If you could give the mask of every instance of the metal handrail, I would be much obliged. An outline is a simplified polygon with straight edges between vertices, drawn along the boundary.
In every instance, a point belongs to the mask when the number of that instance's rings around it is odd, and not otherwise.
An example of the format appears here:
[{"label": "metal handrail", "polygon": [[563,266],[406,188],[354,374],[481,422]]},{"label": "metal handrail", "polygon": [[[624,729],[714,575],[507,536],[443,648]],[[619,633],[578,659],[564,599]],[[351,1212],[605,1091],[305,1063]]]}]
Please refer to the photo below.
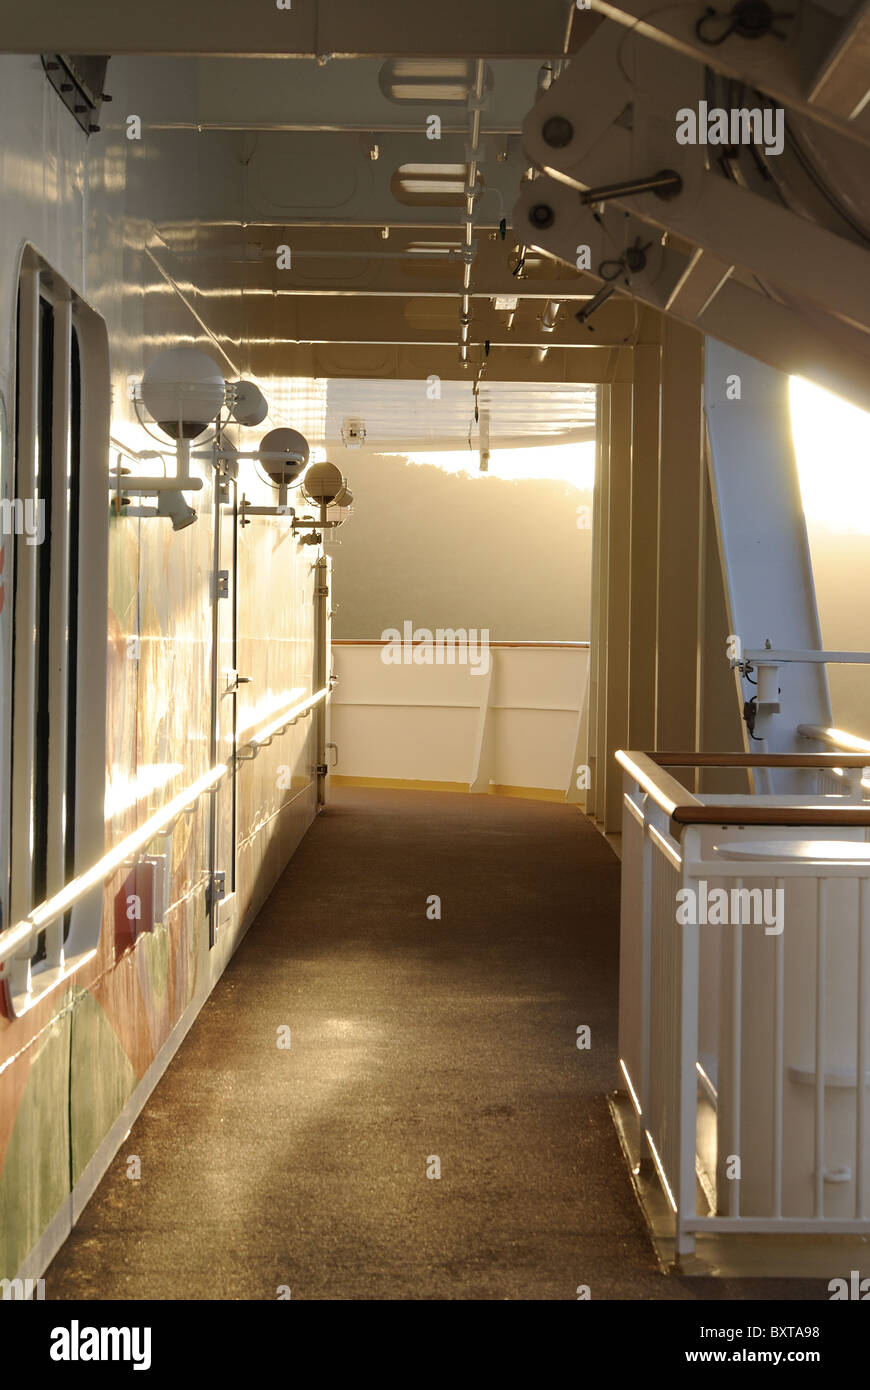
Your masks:
[{"label": "metal handrail", "polygon": [[[128,858],[137,853],[183,813],[192,809],[203,794],[217,788],[233,767],[238,756],[235,752],[227,761],[216,765],[179,793],[165,806],[151,816],[137,829],[110,850],[88,870],[72,879],[59,893],[41,903],[23,919],[0,934],[0,975],[10,959],[21,951],[37,933],[55,921],[91,891],[106,881]],[[248,743],[256,750],[267,740],[308,713],[329,694],[328,686],[288,709],[265,725]]]}]

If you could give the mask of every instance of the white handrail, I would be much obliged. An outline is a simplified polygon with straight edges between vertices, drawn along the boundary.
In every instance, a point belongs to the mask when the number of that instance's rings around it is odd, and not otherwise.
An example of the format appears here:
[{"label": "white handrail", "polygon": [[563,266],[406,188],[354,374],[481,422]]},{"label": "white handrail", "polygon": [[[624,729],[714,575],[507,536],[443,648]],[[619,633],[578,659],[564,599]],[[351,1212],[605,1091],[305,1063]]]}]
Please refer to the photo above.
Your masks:
[{"label": "white handrail", "polygon": [[[40,904],[26,917],[0,934],[0,977],[4,972],[8,961],[25,947],[35,934],[52,923],[89,892],[107,880],[128,858],[137,853],[186,810],[191,808],[205,792],[215,789],[229,772],[236,754],[225,762],[216,765],[179,793],[165,806],[151,816],[142,825],[109,851],[87,871],[71,880],[61,891]],[[248,743],[255,748],[283,728],[309,713],[330,692],[327,686],[301,702],[289,708],[259,731]]]},{"label": "white handrail", "polygon": [[766,648],[746,650],[741,653],[743,661],[749,661],[754,664],[782,664],[786,663],[809,664],[870,664],[870,652],[801,650],[780,650]]},{"label": "white handrail", "polygon": [[808,739],[820,741],[841,752],[870,753],[870,742],[833,727],[808,724],[801,724],[797,726],[798,734]]},{"label": "white handrail", "polygon": [[329,692],[328,685],[305,700],[274,718],[254,735],[247,743],[255,748],[259,748],[272,738],[275,734],[281,732],[288,724],[309,713]]}]

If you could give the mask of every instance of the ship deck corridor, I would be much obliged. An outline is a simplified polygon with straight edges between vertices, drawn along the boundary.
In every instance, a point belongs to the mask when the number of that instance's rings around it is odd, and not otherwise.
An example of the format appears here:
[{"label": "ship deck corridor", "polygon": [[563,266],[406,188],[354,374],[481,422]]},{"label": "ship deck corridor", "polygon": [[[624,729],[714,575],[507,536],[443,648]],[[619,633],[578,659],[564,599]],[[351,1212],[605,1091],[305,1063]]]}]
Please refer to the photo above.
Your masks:
[{"label": "ship deck corridor", "polygon": [[[607,1107],[615,1076],[619,865],[605,841],[575,807],[517,798],[345,788],[336,791],[292,859],[46,1277],[48,1299],[275,1299],[284,1285],[295,1299],[574,1299],[584,1283],[594,1299],[818,1298],[827,1296],[821,1280],[675,1278],[659,1272]],[[591,1028],[591,1048],[577,1049],[577,1028]],[[141,1158],[141,1179],[127,1178],[127,1158]],[[426,915],[433,894],[441,898],[440,920]],[[290,1049],[277,1046],[280,1027],[290,1028]]]}]

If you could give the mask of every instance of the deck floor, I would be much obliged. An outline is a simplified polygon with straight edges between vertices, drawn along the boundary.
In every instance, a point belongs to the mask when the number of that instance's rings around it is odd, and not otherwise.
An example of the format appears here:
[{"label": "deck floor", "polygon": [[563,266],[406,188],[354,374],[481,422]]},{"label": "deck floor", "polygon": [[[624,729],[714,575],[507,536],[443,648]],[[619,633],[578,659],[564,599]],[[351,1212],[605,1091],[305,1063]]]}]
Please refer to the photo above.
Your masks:
[{"label": "deck floor", "polygon": [[[46,1277],[48,1299],[276,1299],[279,1286],[289,1286],[294,1300],[574,1300],[578,1285],[588,1285],[593,1299],[828,1298],[823,1281],[680,1277],[659,1272],[608,1109],[607,1094],[615,1085],[619,864],[611,849],[575,807],[506,797],[341,788],[317,819],[216,988]],[[141,1181],[126,1178],[128,1154],[141,1157]],[[576,1048],[577,1027],[591,1027],[591,1049]],[[430,895],[441,897],[440,921],[426,916]],[[290,1050],[276,1047],[281,1025],[291,1029]]]}]

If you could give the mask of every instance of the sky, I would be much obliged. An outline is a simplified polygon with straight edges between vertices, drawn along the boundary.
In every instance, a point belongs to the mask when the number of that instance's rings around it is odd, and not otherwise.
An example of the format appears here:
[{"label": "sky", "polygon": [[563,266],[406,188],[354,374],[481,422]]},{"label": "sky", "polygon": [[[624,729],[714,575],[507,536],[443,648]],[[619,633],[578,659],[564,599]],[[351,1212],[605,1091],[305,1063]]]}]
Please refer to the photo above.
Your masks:
[{"label": "sky", "polygon": [[594,441],[574,444],[508,449],[492,449],[490,456],[488,473],[479,473],[479,453],[475,450],[424,452],[415,450],[410,457],[415,464],[433,464],[451,473],[465,472],[484,479],[489,476],[511,481],[525,479],[558,480],[568,482],[581,491],[591,491],[594,482],[595,452]]}]

